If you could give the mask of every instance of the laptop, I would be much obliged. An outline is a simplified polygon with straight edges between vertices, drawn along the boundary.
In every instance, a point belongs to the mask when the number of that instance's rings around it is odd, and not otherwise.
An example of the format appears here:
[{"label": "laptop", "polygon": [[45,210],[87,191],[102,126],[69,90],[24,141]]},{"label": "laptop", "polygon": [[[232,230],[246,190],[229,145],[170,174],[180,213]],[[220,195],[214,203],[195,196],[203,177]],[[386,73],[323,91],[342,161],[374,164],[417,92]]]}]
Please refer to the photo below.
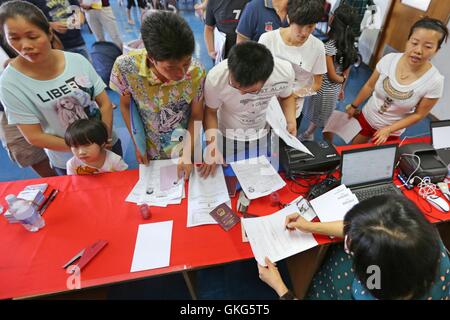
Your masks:
[{"label": "laptop", "polygon": [[376,146],[343,151],[341,157],[341,184],[345,184],[356,196],[361,201],[374,196],[388,193],[402,195],[402,192],[397,188],[393,182],[394,171],[398,148],[398,144],[387,144],[389,145]]},{"label": "laptop", "polygon": [[432,144],[434,148],[437,152],[440,157],[446,165],[450,165],[450,120],[444,120],[440,121],[432,121],[430,124],[430,129],[432,140]]}]

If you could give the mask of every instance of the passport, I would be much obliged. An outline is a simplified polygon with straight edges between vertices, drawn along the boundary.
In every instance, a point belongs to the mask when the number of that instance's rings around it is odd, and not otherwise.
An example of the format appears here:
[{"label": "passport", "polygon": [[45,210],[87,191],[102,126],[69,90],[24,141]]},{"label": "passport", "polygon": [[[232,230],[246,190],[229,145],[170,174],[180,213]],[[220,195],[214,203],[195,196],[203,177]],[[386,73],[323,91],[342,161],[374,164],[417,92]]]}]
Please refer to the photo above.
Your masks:
[{"label": "passport", "polygon": [[230,230],[233,227],[240,221],[239,217],[230,209],[226,203],[222,203],[222,204],[218,206],[210,212],[210,214],[219,225],[226,231]]}]

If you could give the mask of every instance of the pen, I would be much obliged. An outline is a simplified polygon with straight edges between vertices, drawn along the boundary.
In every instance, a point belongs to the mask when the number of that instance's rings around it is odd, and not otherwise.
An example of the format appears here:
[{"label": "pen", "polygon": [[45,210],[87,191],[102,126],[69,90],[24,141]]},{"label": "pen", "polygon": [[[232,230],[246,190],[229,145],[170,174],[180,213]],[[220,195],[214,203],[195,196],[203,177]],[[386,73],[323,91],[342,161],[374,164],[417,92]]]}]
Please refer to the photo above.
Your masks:
[{"label": "pen", "polygon": [[42,216],[46,209],[55,198],[59,191],[57,189],[53,189],[51,193],[46,201],[40,210],[40,216],[41,214]]}]

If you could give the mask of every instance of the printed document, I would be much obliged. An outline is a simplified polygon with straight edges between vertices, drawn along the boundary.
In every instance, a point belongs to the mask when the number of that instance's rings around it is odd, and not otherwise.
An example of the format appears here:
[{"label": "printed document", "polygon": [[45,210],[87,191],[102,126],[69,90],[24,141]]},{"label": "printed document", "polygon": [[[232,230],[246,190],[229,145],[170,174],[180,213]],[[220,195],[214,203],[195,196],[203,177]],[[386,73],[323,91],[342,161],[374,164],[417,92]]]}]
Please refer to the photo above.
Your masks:
[{"label": "printed document", "polygon": [[278,99],[274,96],[270,101],[267,111],[266,118],[267,121],[274,131],[286,144],[295,149],[304,152],[308,154],[313,155],[297,138],[288,132],[286,119],[279,103]]},{"label": "printed document", "polygon": [[285,228],[285,221],[287,216],[299,212],[298,208],[294,205],[290,205],[275,213],[264,217],[246,218],[242,219],[245,231],[249,240],[255,258],[260,265],[266,266],[265,257],[268,257],[273,263],[293,255],[310,249],[318,244],[312,234],[308,233],[304,233],[297,230],[290,231]]},{"label": "printed document", "polygon": [[222,167],[218,166],[215,176],[210,175],[205,179],[201,177],[195,167],[192,171],[189,181],[188,206],[188,212],[187,227],[192,227],[207,224],[218,224],[209,213],[220,204],[225,203],[231,208],[231,203]]}]

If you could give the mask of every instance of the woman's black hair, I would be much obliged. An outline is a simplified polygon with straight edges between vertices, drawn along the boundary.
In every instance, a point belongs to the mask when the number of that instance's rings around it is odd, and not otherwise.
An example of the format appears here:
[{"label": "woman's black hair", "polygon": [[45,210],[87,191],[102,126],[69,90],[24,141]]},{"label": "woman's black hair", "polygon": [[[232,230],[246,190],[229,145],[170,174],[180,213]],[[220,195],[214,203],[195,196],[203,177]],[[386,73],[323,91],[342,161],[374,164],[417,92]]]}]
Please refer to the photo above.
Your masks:
[{"label": "woman's black hair", "polygon": [[83,145],[89,145],[93,143],[103,146],[107,142],[108,138],[108,134],[106,126],[102,121],[95,119],[79,119],[70,124],[67,129],[65,133],[64,139],[66,144],[70,147],[77,147]]},{"label": "woman's black hair", "polygon": [[4,37],[4,25],[7,19],[14,18],[18,16],[22,17],[49,35],[51,35],[50,25],[46,17],[42,11],[38,7],[31,3],[25,1],[16,0],[3,3],[0,7],[0,22],[1,32]]},{"label": "woman's black hair", "polygon": [[364,286],[372,273],[368,272],[369,266],[377,266],[381,273],[381,288],[366,288],[377,299],[421,299],[429,291],[438,271],[440,255],[440,238],[435,228],[425,218],[417,206],[409,200],[402,196],[384,195],[364,200],[352,208],[346,215],[344,219],[344,233],[348,238],[349,249],[353,257],[353,265],[356,276]]},{"label": "woman's black hair", "polygon": [[357,61],[357,51],[355,47],[355,36],[353,31],[354,27],[358,22],[358,14],[355,8],[347,4],[343,3],[334,12],[328,35],[330,40],[334,40],[337,49],[337,53],[335,57],[335,61],[340,64],[342,64],[344,70]]},{"label": "woman's black hair", "polygon": [[48,20],[42,10],[33,4],[25,1],[19,0],[15,0],[11,1],[5,2],[0,6],[0,32],[3,37],[5,37],[4,30],[4,25],[7,19],[12,18],[19,16],[23,18],[40,29],[50,37],[50,41],[53,48],[58,48],[62,47],[61,41],[59,39],[52,31]]},{"label": "woman's black hair", "polygon": [[441,48],[442,43],[447,41],[448,36],[449,32],[447,26],[441,21],[440,20],[428,17],[425,17],[415,22],[413,26],[411,28],[408,37],[408,41],[416,29],[420,28],[437,31],[437,32],[441,33],[442,37],[441,38],[438,42],[438,46],[437,51]]}]

